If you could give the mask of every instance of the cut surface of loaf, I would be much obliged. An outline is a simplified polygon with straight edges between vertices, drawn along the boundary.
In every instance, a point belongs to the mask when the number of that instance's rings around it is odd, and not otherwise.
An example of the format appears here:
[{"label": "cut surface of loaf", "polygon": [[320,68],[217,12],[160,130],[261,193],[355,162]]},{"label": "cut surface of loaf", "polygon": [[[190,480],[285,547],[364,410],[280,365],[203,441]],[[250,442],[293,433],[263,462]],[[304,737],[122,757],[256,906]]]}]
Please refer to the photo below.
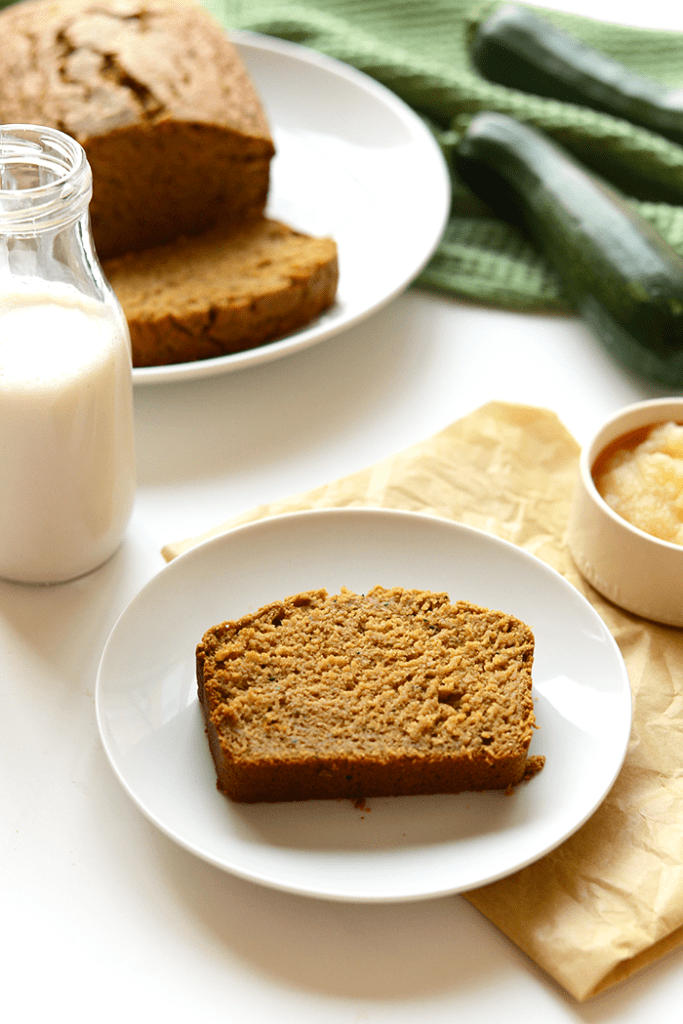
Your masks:
[{"label": "cut surface of loaf", "polygon": [[140,253],[132,253],[104,262],[104,270],[124,310],[130,328],[134,366],[161,365],[206,359],[249,349],[282,337],[303,327],[333,304],[338,280],[337,247],[332,239],[307,236],[277,221],[259,218],[240,225],[222,224],[199,235]]},{"label": "cut surface of loaf", "polygon": [[0,11],[0,120],[5,123],[35,123],[57,128],[76,138],[84,147],[93,172],[93,197],[90,209],[95,244],[101,259],[163,243],[181,234],[196,234],[219,219],[239,220],[264,212],[269,182],[269,169],[274,147],[263,108],[236,49],[220,25],[194,0],[25,0]]},{"label": "cut surface of loaf", "polygon": [[513,616],[460,601],[452,604],[446,594],[377,586],[362,596],[345,589],[335,596],[321,590],[295,595],[208,630],[196,649],[198,692],[220,789],[235,801],[254,802],[459,792],[465,790],[506,789],[524,779],[534,720],[531,676],[535,641],[530,628]]}]

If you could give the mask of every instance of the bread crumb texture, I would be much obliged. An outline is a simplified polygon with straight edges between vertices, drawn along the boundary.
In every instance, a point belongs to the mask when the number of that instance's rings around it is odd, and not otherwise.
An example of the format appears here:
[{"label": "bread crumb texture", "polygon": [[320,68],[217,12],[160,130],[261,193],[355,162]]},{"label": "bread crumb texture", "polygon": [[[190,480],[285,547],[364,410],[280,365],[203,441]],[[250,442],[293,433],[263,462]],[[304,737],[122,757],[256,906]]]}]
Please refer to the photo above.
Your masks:
[{"label": "bread crumb texture", "polygon": [[129,323],[134,366],[162,365],[216,357],[252,348],[285,336],[305,326],[333,304],[339,280],[337,247],[332,239],[307,236],[278,221],[260,217],[239,225],[221,224],[196,236],[138,253],[130,253],[103,263],[105,272],[120,301]]},{"label": "bread crumb texture", "polygon": [[332,597],[324,590],[306,592],[270,604],[251,614],[208,630],[197,648],[198,691],[220,788],[234,800],[247,802],[448,792],[511,788],[540,768],[538,759],[528,764],[527,755],[535,722],[531,686],[534,638],[530,628],[511,615],[461,601],[451,604],[447,594],[376,586],[364,596],[345,589]]}]

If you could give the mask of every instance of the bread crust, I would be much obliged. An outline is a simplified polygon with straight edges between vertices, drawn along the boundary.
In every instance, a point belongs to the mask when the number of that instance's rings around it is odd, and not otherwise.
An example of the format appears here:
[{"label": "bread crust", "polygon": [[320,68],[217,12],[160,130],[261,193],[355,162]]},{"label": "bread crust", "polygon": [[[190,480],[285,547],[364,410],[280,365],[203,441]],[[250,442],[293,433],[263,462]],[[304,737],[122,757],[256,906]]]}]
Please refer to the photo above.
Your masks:
[{"label": "bread crust", "polygon": [[219,789],[239,803],[459,792],[465,790],[508,789],[524,779],[534,722],[531,682],[534,642],[532,631],[515,617],[464,602],[451,604],[446,594],[376,587],[364,596],[345,590],[331,597],[323,590],[299,594],[208,630],[197,648],[197,682]]},{"label": "bread crust", "polygon": [[101,259],[163,243],[180,234],[196,234],[220,219],[235,221],[264,212],[268,189],[270,161],[275,151],[264,110],[236,49],[220,25],[198,4],[188,0],[26,0],[0,11],[0,117],[4,123],[35,123],[57,128],[76,138],[84,147],[93,171],[92,225],[96,248]]}]

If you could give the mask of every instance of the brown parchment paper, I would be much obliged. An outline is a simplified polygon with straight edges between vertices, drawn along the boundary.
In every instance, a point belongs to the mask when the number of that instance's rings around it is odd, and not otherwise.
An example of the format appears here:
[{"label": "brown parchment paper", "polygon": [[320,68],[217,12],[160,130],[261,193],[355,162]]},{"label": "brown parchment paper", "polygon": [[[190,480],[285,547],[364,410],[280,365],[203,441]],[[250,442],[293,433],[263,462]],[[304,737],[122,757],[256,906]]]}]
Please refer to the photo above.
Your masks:
[{"label": "brown parchment paper", "polygon": [[168,545],[162,552],[168,561],[200,541],[246,522],[295,510],[326,507],[389,507],[430,513],[473,525],[521,546],[557,569],[592,603],[616,639],[627,665],[634,701],[633,728],[625,764],[608,797],[589,821],[557,850],[515,874],[464,896],[577,1000],[583,1000],[627,976],[683,943],[683,630],[651,623],[622,611],[599,596],[579,575],[565,547],[564,535],[577,467],[579,446],[551,411],[494,401],[432,437],[365,470],[301,495],[257,507],[200,537]]}]

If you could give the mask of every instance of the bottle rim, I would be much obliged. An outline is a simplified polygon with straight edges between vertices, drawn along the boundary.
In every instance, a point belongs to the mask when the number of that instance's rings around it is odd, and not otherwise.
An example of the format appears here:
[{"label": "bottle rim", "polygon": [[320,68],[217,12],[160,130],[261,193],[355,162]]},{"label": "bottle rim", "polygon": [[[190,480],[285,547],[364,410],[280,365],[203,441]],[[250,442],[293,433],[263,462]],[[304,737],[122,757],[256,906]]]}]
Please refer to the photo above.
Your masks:
[{"label": "bottle rim", "polygon": [[0,234],[35,233],[64,226],[80,217],[88,207],[92,194],[92,174],[84,149],[75,139],[55,128],[26,124],[2,124],[0,128]]}]

